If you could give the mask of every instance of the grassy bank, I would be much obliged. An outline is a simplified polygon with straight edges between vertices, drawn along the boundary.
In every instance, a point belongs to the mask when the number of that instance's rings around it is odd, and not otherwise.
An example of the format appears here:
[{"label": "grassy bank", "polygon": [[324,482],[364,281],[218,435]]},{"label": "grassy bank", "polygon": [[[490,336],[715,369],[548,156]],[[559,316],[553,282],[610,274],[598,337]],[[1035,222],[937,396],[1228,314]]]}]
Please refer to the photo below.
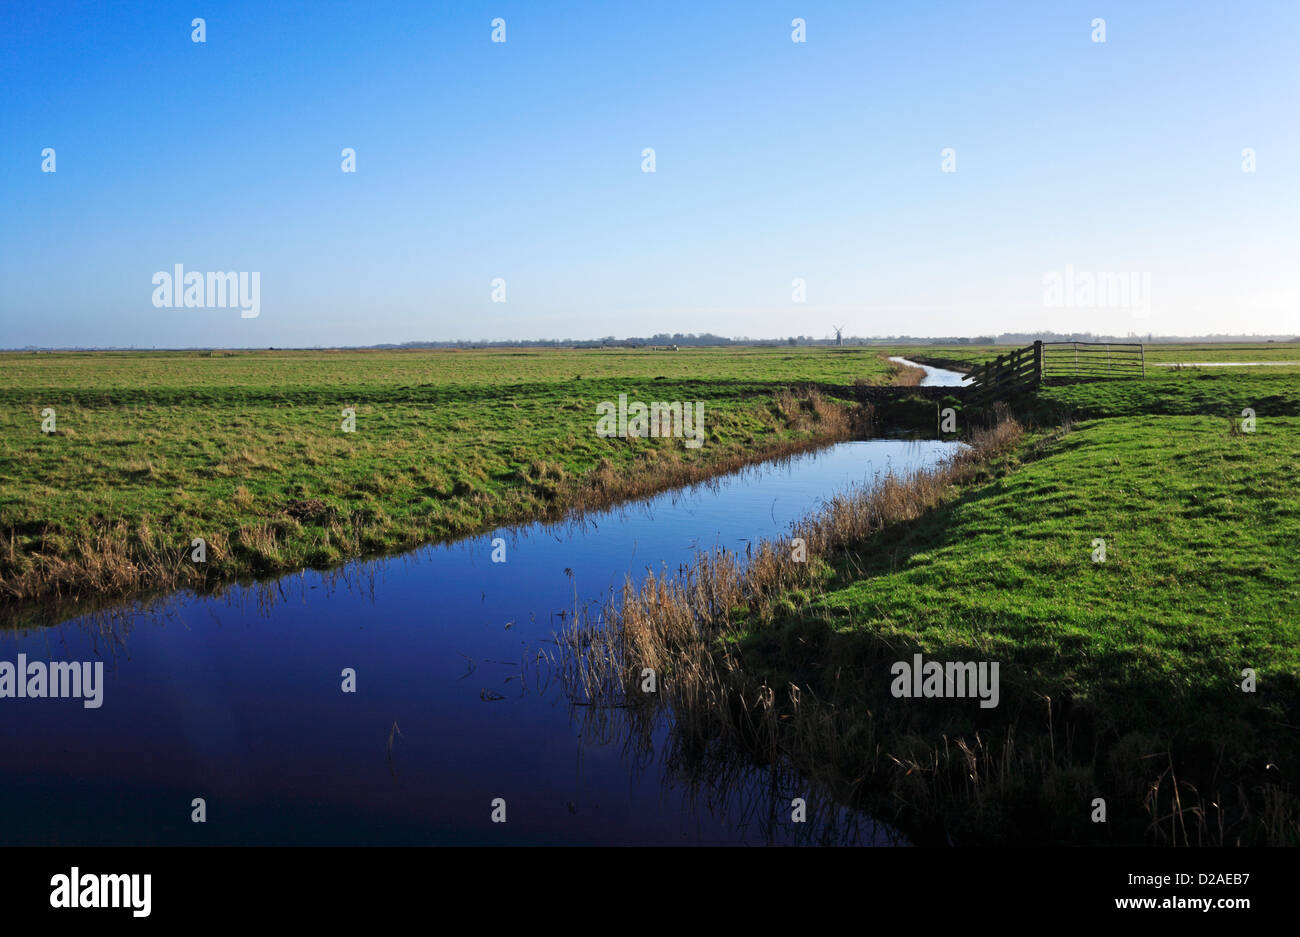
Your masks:
[{"label": "grassy bank", "polygon": [[[743,573],[718,557],[703,559],[681,585],[657,583],[658,595],[628,595],[630,612],[607,611],[637,637],[606,655],[631,667],[648,656],[681,683],[666,695],[687,750],[707,751],[707,739],[727,736],[769,761],[792,761],[831,790],[923,842],[1193,843],[1296,843],[1300,836],[1300,651],[1300,564],[1294,546],[1300,536],[1300,420],[1293,386],[1258,372],[1214,375],[1210,396],[1189,375],[1045,388],[1025,413],[1085,411],[1094,418],[1030,433],[1009,453],[987,445],[981,471],[906,479],[872,496],[846,500],[801,527],[813,561],[800,567],[776,547]],[[983,710],[973,701],[893,697],[891,665],[919,652],[936,661],[1000,661],[1001,702]],[[1220,410],[1262,400],[1256,433],[1234,434]],[[1246,667],[1256,671],[1256,692],[1240,689]],[[1106,803],[1106,822],[1093,822],[1097,797]],[[1097,539],[1106,542],[1106,562],[1093,562]],[[1156,400],[1161,408],[1135,416]]]},{"label": "grassy bank", "polygon": [[[560,514],[690,481],[766,456],[793,451],[853,433],[848,396],[837,400],[825,388],[851,388],[856,381],[886,382],[899,372],[874,349],[778,349],[398,351],[0,354],[0,612],[21,613],[44,600],[92,599],[181,586],[202,588],[243,576],[262,575],[387,552],[508,522]],[[706,442],[696,450],[676,438],[631,440],[596,436],[596,404],[629,400],[704,402]],[[189,560],[194,537],[207,542],[206,564]],[[41,432],[44,409],[54,409],[56,433]],[[343,432],[343,408],[355,410],[355,432]],[[811,381],[824,387],[821,395],[797,390]]]},{"label": "grassy bank", "polygon": [[1152,415],[1200,415],[1218,417],[1226,424],[1229,418],[1241,419],[1242,409],[1251,408],[1265,423],[1274,417],[1300,415],[1300,369],[1294,368],[1243,368],[1188,370],[1154,373],[1143,379],[1108,380],[1076,383],[1050,384],[1022,404],[1038,419],[1051,423],[1067,417],[1082,419]]},{"label": "grassy bank", "polygon": [[[1091,421],[1020,454],[1030,460],[1001,479],[973,487],[921,520],[874,539],[835,563],[817,599],[787,624],[745,632],[743,657],[754,675],[774,686],[793,681],[857,714],[889,707],[929,707],[904,717],[891,733],[892,751],[915,774],[898,789],[927,808],[910,819],[930,834],[977,840],[1295,842],[1300,816],[1290,787],[1300,770],[1300,563],[1293,548],[1300,531],[1296,491],[1300,420],[1284,417],[1255,435],[1229,436],[1222,421],[1201,417],[1142,417]],[[889,699],[887,666],[912,650],[940,660],[1000,660],[1002,701],[997,717],[961,706]],[[942,766],[931,759],[942,738],[964,738],[973,747],[982,731],[982,752]],[[1106,827],[1090,822],[1093,797],[1106,797],[1110,813]],[[1257,693],[1241,692],[1244,667],[1257,671]],[[1106,561],[1093,563],[1095,537],[1106,540]]]}]

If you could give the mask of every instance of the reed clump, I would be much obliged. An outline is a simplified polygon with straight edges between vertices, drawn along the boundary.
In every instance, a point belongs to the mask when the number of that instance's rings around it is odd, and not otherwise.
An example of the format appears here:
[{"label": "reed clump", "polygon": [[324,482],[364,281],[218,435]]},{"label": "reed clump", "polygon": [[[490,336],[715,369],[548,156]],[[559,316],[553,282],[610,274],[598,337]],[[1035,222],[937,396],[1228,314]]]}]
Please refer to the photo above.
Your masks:
[{"label": "reed clump", "polygon": [[571,650],[569,683],[585,700],[608,702],[615,696],[630,706],[650,701],[637,689],[643,668],[672,673],[669,694],[681,694],[680,702],[711,701],[714,710],[770,711],[772,689],[761,687],[737,701],[732,698],[731,678],[741,671],[727,640],[737,636],[740,625],[768,617],[790,593],[806,594],[815,588],[825,568],[825,557],[860,543],[888,525],[912,520],[937,504],[952,487],[977,477],[989,460],[1014,448],[1023,433],[1018,423],[1008,420],[972,436],[971,444],[939,465],[903,476],[889,475],[873,487],[834,495],[820,512],[792,526],[791,536],[778,542],[764,541],[744,557],[723,549],[699,554],[694,564],[675,575],[649,573],[638,585],[629,577],[620,596],[611,600],[594,621],[582,620],[571,626],[564,637]]},{"label": "reed clump", "polygon": [[888,379],[887,383],[894,386],[919,386],[924,378],[926,373],[924,369],[900,362],[888,360],[887,356],[883,356],[886,360]]},{"label": "reed clump", "polygon": [[[739,751],[750,765],[796,766],[805,778],[832,791],[839,802],[869,808],[875,818],[901,827],[917,842],[1122,842],[1140,838],[1158,844],[1294,843],[1300,836],[1298,802],[1261,778],[1253,788],[1233,782],[1205,791],[1173,773],[1174,759],[1158,739],[1120,733],[1114,725],[1099,726],[1088,706],[1009,690],[1000,715],[971,719],[969,708],[891,706],[886,664],[902,653],[882,639],[836,643],[832,650],[829,617],[813,603],[820,589],[860,561],[855,551],[880,540],[887,528],[912,522],[954,495],[954,489],[1000,472],[1022,458],[1034,458],[1037,446],[1021,447],[1022,427],[1010,418],[970,436],[970,446],[940,465],[829,498],[820,512],[792,526],[789,538],[760,544],[743,556],[722,549],[700,554],[690,566],[632,581],[591,616],[578,616],[562,636],[564,676],[572,701],[587,707],[610,706],[643,726],[665,717],[671,727],[669,746],[681,763],[717,764],[719,750]],[[1149,814],[1106,824],[1089,823],[1085,809],[1100,788]],[[1065,424],[1038,443],[1067,436],[1072,428]],[[646,692],[648,671],[655,675],[654,692]]]},{"label": "reed clump", "polygon": [[[828,699],[817,698],[810,688],[747,672],[739,639],[809,602],[825,578],[830,559],[861,545],[887,527],[912,521],[939,504],[957,486],[974,480],[990,470],[989,464],[1014,449],[1022,438],[1022,426],[1010,419],[972,435],[969,446],[939,465],[902,476],[887,476],[873,487],[835,495],[817,513],[794,525],[788,538],[764,542],[744,556],[722,549],[699,554],[693,564],[674,573],[649,573],[638,584],[628,579],[621,592],[591,616],[577,616],[561,636],[564,679],[572,700],[582,706],[622,709],[627,720],[650,725],[656,712],[671,712],[671,748],[680,762],[718,765],[720,749],[746,752],[751,761],[776,767],[793,765],[845,803],[861,802],[871,790],[904,805],[913,819],[943,815],[959,802],[970,826],[987,828],[1003,821],[1001,793],[1032,789],[1031,780],[1042,775],[1037,753],[1016,748],[1013,729],[994,747],[976,733],[971,739],[944,737],[939,745],[904,722],[878,712],[867,718],[836,700],[855,697],[831,686]],[[647,674],[654,672],[653,692],[647,692]]]}]

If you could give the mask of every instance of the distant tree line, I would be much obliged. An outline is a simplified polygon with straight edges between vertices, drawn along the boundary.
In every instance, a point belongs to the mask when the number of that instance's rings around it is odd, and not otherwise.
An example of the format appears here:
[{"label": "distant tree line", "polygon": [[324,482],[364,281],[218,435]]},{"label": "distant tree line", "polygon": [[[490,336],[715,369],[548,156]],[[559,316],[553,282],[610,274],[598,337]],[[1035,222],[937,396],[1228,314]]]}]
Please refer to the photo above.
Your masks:
[{"label": "distant tree line", "polygon": [[[499,340],[418,341],[360,346],[313,346],[318,349],[340,347],[382,349],[449,348],[462,349],[535,347],[540,348],[629,348],[675,346],[834,346],[835,338],[803,335],[778,338],[725,337],[711,333],[660,333],[646,337],[619,338],[608,336],[593,339],[551,338]],[[1001,333],[995,336],[922,336],[900,335],[843,338],[843,346],[905,345],[1026,345],[1036,341],[1179,343],[1227,343],[1300,342],[1300,335],[1269,335],[1215,334],[1195,336],[1163,336],[1130,334],[1124,337],[1090,333],[1058,333],[1045,331],[1032,333]],[[75,346],[47,347],[27,346],[13,351],[125,351],[148,350],[134,346]],[[188,348],[160,350],[213,350],[192,346]],[[306,346],[280,350],[309,350]]]},{"label": "distant tree line", "polygon": [[[745,345],[750,346],[818,346],[835,345],[835,338],[804,335],[775,338],[727,337],[709,333],[680,333],[659,333],[645,337],[618,338],[611,336],[593,339],[556,339],[405,342],[399,345],[391,344],[368,346],[378,348],[476,348],[513,347],[565,348],[629,348],[676,345],[682,347]],[[997,335],[959,336],[925,336],[897,335],[865,337],[844,336],[844,346],[900,345],[1026,345],[1038,340],[1046,342],[1131,342],[1154,343],[1300,341],[1300,337],[1284,335],[1245,335],[1217,334],[1197,336],[1163,336],[1130,334],[1122,336],[1096,334],[1089,332],[1061,333],[1044,331],[1031,333],[1004,332]]]}]

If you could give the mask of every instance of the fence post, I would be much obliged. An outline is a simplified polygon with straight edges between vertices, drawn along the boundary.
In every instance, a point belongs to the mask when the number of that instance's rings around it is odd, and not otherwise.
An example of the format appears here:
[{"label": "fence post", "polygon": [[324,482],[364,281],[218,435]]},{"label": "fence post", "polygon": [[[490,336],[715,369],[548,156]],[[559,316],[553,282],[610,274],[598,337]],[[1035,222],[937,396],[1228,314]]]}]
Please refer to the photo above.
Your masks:
[{"label": "fence post", "polygon": [[1142,375],[1145,379],[1145,366],[1144,345],[1139,344],[1142,368]]},{"label": "fence post", "polygon": [[1034,356],[1036,381],[1041,382],[1043,378],[1043,342],[1040,340],[1035,340],[1034,345]]}]

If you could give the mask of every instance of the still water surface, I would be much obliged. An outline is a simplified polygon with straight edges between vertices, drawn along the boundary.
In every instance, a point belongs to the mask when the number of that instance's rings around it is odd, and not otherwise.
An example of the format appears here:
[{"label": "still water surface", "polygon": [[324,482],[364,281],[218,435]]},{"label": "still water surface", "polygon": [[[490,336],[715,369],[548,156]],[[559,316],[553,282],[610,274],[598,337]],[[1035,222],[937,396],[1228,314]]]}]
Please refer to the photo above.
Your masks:
[{"label": "still water surface", "polygon": [[[553,638],[577,603],[602,600],[631,576],[688,563],[697,550],[720,546],[742,553],[755,540],[779,535],[830,495],[879,476],[932,464],[958,444],[878,440],[849,442],[595,515],[583,527],[536,524],[423,548],[400,557],[231,589],[218,597],[177,594],[150,605],[0,636],[0,660],[103,660],[103,707],[86,710],[77,699],[0,699],[0,843],[109,844],[720,844],[828,841],[879,845],[893,841],[889,831],[843,808],[810,809],[814,823],[790,824],[790,797],[807,795],[797,778],[776,780],[765,770],[743,769],[724,784],[687,775],[662,757],[667,728],[656,731],[653,753],[629,748],[608,715],[570,706],[545,655],[557,655]],[[206,799],[207,823],[191,823],[193,798]],[[506,823],[490,822],[494,798],[506,801]],[[506,563],[492,563],[493,538],[506,540]],[[356,671],[356,693],[341,692],[343,668]]]},{"label": "still water surface", "polygon": [[970,383],[971,378],[959,372],[938,368],[893,355],[889,360],[925,370],[925,377],[920,381],[920,386],[950,386],[954,387],[965,386]]}]

